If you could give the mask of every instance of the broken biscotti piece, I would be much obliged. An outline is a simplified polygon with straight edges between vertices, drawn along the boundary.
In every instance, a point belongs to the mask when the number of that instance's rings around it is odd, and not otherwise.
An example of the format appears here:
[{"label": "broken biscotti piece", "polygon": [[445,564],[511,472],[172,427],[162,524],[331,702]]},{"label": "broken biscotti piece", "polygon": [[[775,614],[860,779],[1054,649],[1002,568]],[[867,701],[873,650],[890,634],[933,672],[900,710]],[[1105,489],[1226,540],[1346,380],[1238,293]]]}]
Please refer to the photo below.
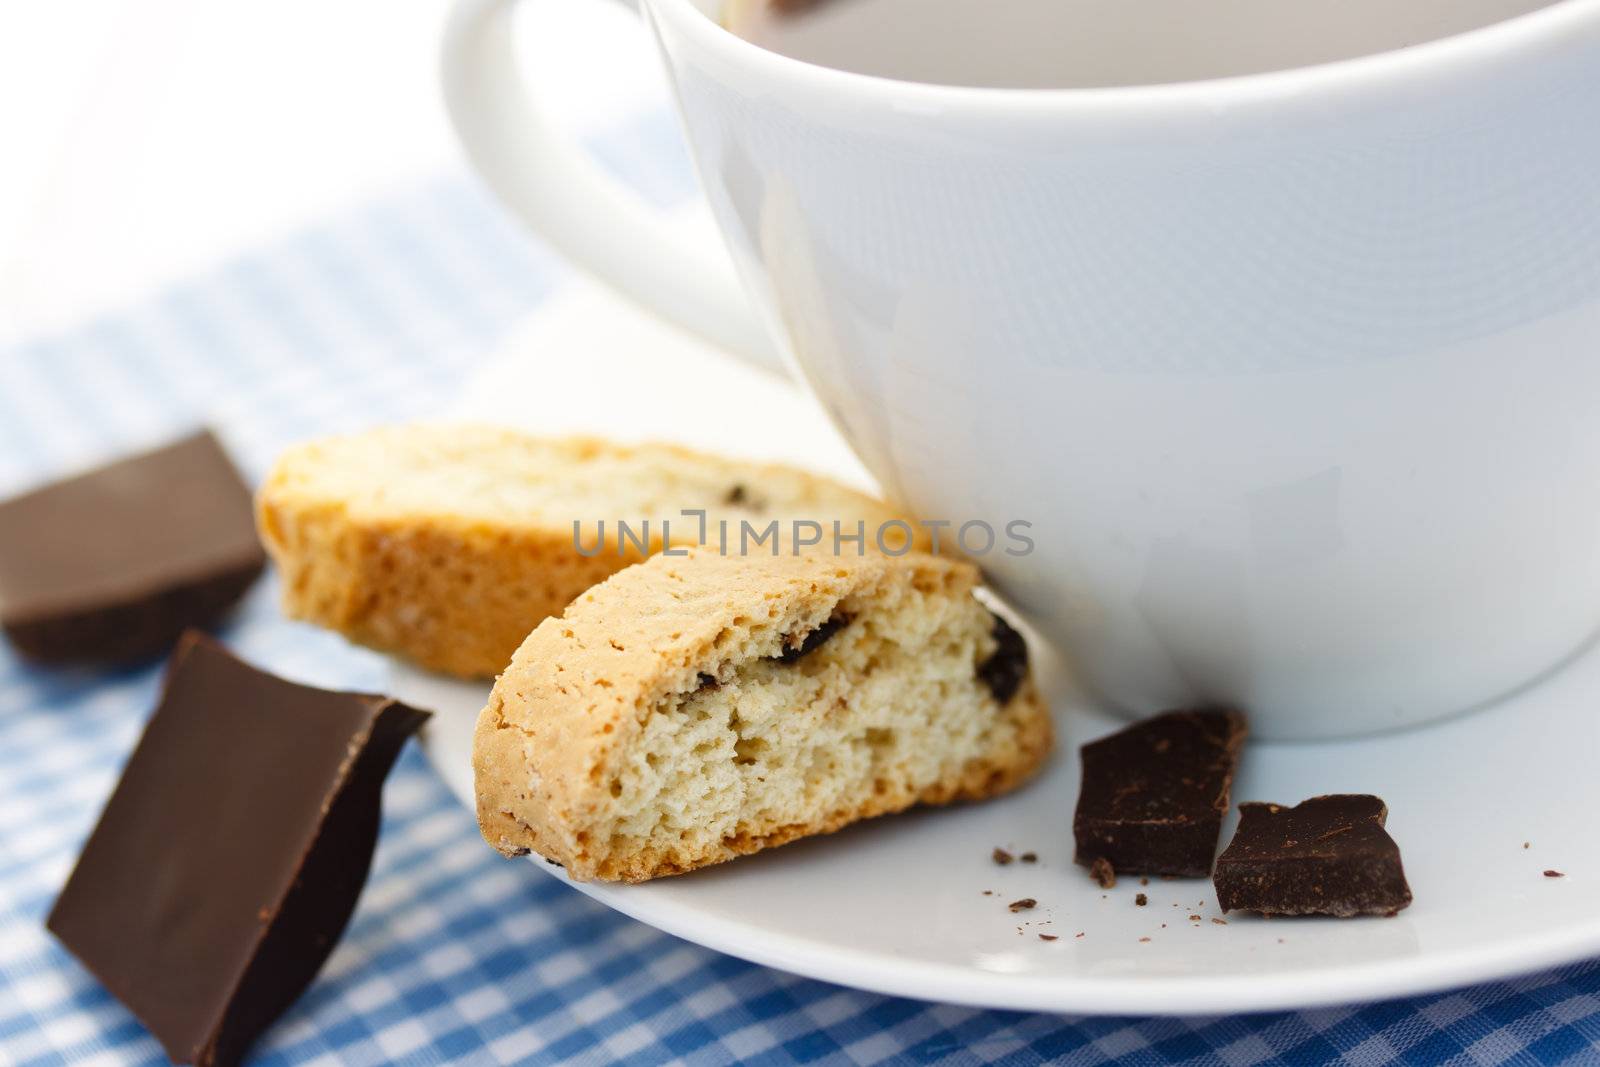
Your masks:
[{"label": "broken biscotti piece", "polygon": [[692,870],[914,805],[989,798],[1018,786],[1037,769],[1051,745],[1051,722],[1029,674],[1023,639],[972,595],[979,574],[969,563],[928,555],[731,557],[700,549],[683,558],[659,556],[603,582],[533,631],[500,677],[476,727],[474,757],[479,824],[488,843],[509,856],[531,851],[565,866],[573,879],[638,881]]},{"label": "broken biscotti piece", "polygon": [[1220,709],[1171,711],[1137,723],[1082,747],[1082,783],[1074,820],[1076,863],[1091,867],[1091,874],[1104,885],[1113,883],[1117,874],[1163,875],[1201,877],[1210,874],[1223,818],[1229,807],[1230,788],[1246,732],[1245,718],[1236,711]]},{"label": "broken biscotti piece", "polygon": [[1217,860],[1214,881],[1218,902],[1224,912],[1237,909],[1275,915],[1392,915],[1411,904],[1412,895],[1403,872],[1399,847],[1385,830],[1387,807],[1381,799],[1370,794],[1316,796],[1294,807],[1257,803],[1242,804],[1240,824],[1225,852]]},{"label": "broken biscotti piece", "polygon": [[[406,425],[325,439],[294,447],[280,458],[257,496],[257,519],[262,539],[283,575],[285,613],[340,632],[355,642],[404,655],[425,667],[462,676],[490,677],[502,670],[519,644],[543,618],[557,613],[586,588],[663,547],[663,520],[669,520],[672,545],[698,543],[701,522],[682,510],[704,509],[708,539],[714,544],[725,519],[736,545],[743,519],[759,533],[775,519],[785,533],[796,520],[809,520],[831,531],[835,519],[850,533],[863,521],[869,546],[884,523],[891,551],[904,545],[909,524],[894,524],[898,513],[869,496],[791,467],[728,460],[669,445],[622,446],[591,439],[544,439],[484,425]],[[618,521],[627,522],[634,539],[619,539]],[[574,522],[581,523],[582,553],[575,542]]]}]

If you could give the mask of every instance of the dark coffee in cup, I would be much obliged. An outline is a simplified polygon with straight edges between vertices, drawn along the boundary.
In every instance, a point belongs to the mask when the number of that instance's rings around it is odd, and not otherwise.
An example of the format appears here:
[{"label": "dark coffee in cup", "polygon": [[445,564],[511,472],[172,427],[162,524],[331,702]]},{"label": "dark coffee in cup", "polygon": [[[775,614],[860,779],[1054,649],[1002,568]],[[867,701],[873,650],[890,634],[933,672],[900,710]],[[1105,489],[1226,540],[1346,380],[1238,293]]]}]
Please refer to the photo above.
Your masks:
[{"label": "dark coffee in cup", "polygon": [[1397,49],[1479,28],[1548,5],[1550,0],[1018,0],[727,0],[722,22],[732,32],[774,52],[827,67],[904,80],[972,86],[1058,88],[1168,83],[1249,74],[1312,65]]}]

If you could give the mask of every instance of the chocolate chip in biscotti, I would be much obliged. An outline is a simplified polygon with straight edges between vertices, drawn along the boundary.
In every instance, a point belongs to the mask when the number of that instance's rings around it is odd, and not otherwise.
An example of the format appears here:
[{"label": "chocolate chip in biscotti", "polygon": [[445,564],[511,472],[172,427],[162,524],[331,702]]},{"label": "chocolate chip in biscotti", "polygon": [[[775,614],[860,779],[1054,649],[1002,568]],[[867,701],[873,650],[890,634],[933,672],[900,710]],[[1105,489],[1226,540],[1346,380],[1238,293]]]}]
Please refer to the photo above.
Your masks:
[{"label": "chocolate chip in biscotti", "polygon": [[993,614],[992,635],[996,643],[996,650],[978,666],[978,675],[1000,705],[1005,705],[1013,698],[1028,672],[1028,651],[1023,636],[998,614]]},{"label": "chocolate chip in biscotti", "polygon": [[1238,758],[1247,731],[1243,715],[1223,708],[1172,711],[1138,723],[1082,747],[1082,781],[1074,822],[1077,863],[1093,868],[1103,859],[1119,873],[1204,877],[1210,872]]},{"label": "chocolate chip in biscotti", "polygon": [[[819,648],[850,622],[849,617],[836,615],[805,635],[796,643],[786,643],[784,649],[776,658],[783,664],[793,664]],[[793,641],[792,636],[785,641]]]},{"label": "chocolate chip in biscotti", "polygon": [[1404,875],[1399,848],[1385,828],[1387,808],[1379,797],[1353,794],[1314,797],[1294,807],[1249,802],[1240,806],[1241,821],[1232,841],[1217,861],[1214,879],[1218,902],[1223,911],[1242,910],[1271,915],[1327,915],[1332,916],[1391,915],[1411,904],[1412,895]]},{"label": "chocolate chip in biscotti", "polygon": [[741,508],[747,511],[759,514],[767,510],[768,502],[764,497],[752,491],[743,483],[736,483],[724,495],[722,502],[725,506]]}]

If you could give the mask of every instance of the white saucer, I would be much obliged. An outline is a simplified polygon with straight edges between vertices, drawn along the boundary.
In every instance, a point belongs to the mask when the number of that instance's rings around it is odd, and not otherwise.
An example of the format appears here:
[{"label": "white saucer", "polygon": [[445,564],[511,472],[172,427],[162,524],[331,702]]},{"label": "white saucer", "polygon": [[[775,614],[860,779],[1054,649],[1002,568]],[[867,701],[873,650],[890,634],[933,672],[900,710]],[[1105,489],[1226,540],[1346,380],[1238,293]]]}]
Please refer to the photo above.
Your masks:
[{"label": "white saucer", "polygon": [[[1589,650],[1535,687],[1492,709],[1418,730],[1362,740],[1249,746],[1233,799],[1291,802],[1326,792],[1373,792],[1389,802],[1389,828],[1402,848],[1416,903],[1393,920],[1267,920],[1234,914],[1223,925],[1209,881],[1124,881],[1104,892],[1071,862],[1071,814],[1077,793],[1077,746],[1120,725],[1085,702],[1035,641],[1036,659],[1060,726],[1060,750],[1040,781],[1015,796],[984,805],[887,818],[705,871],[638,886],[577,885],[593,898],[667,932],[746,959],[850,986],[933,1000],[1003,1008],[1091,1013],[1196,1014],[1307,1007],[1439,990],[1600,955],[1600,773],[1600,651]],[[461,411],[554,431],[597,430],[629,437],[670,437],[754,455],[790,458],[860,480],[863,474],[802,395],[782,384],[733,367],[592,289],[578,289],[551,303],[468,392]],[[471,806],[470,732],[488,687],[433,677],[397,663],[392,677],[395,694],[439,713],[424,736],[427,752],[454,794]],[[1038,853],[1039,863],[996,866],[989,857],[996,846]],[[1036,909],[1012,913],[1009,902],[1036,898]]]}]

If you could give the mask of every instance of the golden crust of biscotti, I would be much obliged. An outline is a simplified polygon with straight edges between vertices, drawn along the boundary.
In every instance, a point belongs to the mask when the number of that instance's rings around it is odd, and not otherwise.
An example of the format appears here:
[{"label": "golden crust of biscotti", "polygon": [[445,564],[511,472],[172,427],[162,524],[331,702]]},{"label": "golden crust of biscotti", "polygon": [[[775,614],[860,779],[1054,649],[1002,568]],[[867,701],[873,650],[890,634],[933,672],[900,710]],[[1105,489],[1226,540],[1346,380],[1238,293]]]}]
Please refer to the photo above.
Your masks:
[{"label": "golden crust of biscotti", "polygon": [[963,561],[917,553],[897,558],[815,555],[737,558],[697,549],[682,559],[660,556],[618,574],[577,598],[560,617],[547,619],[521,644],[476,723],[473,752],[479,822],[485,840],[507,856],[533,852],[562,865],[575,880],[640,881],[695,869],[913,806],[992,798],[1022,785],[1039,768],[1054,743],[1050,716],[1030,674],[997,715],[1003,739],[936,782],[868,794],[802,821],[756,827],[696,851],[667,846],[618,852],[591,830],[605,824],[613,794],[606,785],[639,737],[654,702],[684,686],[740,629],[803,612],[821,618],[843,597],[869,590],[893,568],[909,570],[917,583],[967,597],[978,582],[977,568]]},{"label": "golden crust of biscotti", "polygon": [[[680,508],[705,508],[713,530],[719,516],[763,522],[786,512],[798,518],[865,520],[870,528],[901,516],[880,501],[812,474],[781,465],[744,463],[663,444],[624,446],[588,438],[544,439],[488,425],[400,425],[310,442],[288,450],[278,461],[256,496],[259,532],[282,577],[285,614],[339,632],[359,644],[403,655],[429,669],[465,677],[494,677],[531,629],[591,586],[646,556],[633,542],[618,544],[615,521],[651,519],[650,552],[663,547],[660,518],[672,518],[675,546],[697,536],[697,523],[679,517]],[[677,482],[683,498],[649,500],[659,512],[639,513],[640,493],[649,493],[651,471]],[[604,543],[590,556],[574,549],[573,521],[582,521],[586,549],[594,552],[596,521],[608,522]]]}]

